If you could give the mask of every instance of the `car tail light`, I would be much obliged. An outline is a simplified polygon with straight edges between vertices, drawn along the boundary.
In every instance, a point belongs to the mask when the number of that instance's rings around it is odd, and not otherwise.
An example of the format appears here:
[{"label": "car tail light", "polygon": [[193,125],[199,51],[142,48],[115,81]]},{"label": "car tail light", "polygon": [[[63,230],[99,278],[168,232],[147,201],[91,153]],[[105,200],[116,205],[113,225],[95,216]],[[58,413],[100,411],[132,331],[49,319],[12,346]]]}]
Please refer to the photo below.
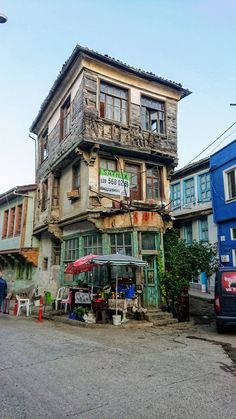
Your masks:
[{"label": "car tail light", "polygon": [[221,308],[220,301],[220,299],[218,295],[215,299],[215,310],[216,312],[220,312]]}]

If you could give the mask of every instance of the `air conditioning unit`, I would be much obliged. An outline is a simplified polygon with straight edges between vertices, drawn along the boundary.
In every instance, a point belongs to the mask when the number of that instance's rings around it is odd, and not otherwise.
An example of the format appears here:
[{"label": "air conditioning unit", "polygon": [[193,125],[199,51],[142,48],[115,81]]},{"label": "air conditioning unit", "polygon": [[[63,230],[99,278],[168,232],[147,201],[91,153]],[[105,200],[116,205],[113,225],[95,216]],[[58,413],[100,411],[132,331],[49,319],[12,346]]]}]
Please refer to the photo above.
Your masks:
[{"label": "air conditioning unit", "polygon": [[221,255],[221,262],[225,263],[229,262],[229,255]]}]

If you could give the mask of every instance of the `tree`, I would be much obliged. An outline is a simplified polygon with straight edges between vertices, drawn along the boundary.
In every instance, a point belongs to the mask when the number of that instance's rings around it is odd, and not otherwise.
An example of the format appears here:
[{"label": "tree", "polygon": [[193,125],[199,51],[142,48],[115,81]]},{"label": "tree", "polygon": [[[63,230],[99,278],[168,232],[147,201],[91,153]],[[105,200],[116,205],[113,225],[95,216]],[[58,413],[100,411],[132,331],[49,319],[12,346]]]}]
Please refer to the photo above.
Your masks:
[{"label": "tree", "polygon": [[165,269],[161,272],[160,276],[161,290],[162,296],[165,300],[166,304],[174,306],[184,287],[188,287],[191,279],[199,272],[206,272],[207,277],[211,276],[216,270],[218,264],[217,255],[217,249],[215,245],[210,244],[207,242],[199,242],[195,241],[190,244],[187,243],[179,237],[178,231],[174,229],[168,229],[164,236],[164,245]]}]

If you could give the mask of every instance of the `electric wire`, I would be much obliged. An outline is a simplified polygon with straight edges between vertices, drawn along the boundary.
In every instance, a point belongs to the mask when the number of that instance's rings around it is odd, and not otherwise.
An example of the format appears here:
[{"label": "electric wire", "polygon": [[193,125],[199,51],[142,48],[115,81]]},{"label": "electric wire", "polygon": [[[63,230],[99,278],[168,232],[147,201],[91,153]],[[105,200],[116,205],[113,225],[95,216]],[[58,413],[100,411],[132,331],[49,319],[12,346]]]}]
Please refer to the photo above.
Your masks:
[{"label": "electric wire", "polygon": [[236,124],[236,120],[234,123],[229,126],[226,130],[215,139],[206,147],[196,156],[190,161],[187,165],[191,164],[193,162],[214,144],[227,132]]}]

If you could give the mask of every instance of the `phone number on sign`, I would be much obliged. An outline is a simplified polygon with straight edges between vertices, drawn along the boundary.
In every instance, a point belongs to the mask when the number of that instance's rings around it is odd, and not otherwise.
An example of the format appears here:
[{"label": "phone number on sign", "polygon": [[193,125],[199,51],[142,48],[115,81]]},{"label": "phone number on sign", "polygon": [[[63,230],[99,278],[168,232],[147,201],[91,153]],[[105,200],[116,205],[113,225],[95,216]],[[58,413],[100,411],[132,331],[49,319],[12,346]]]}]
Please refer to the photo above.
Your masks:
[{"label": "phone number on sign", "polygon": [[127,181],[121,180],[123,179],[119,179],[108,177],[110,178],[101,178],[100,183],[102,184],[115,185],[122,186],[126,188],[129,186],[129,182]]}]

